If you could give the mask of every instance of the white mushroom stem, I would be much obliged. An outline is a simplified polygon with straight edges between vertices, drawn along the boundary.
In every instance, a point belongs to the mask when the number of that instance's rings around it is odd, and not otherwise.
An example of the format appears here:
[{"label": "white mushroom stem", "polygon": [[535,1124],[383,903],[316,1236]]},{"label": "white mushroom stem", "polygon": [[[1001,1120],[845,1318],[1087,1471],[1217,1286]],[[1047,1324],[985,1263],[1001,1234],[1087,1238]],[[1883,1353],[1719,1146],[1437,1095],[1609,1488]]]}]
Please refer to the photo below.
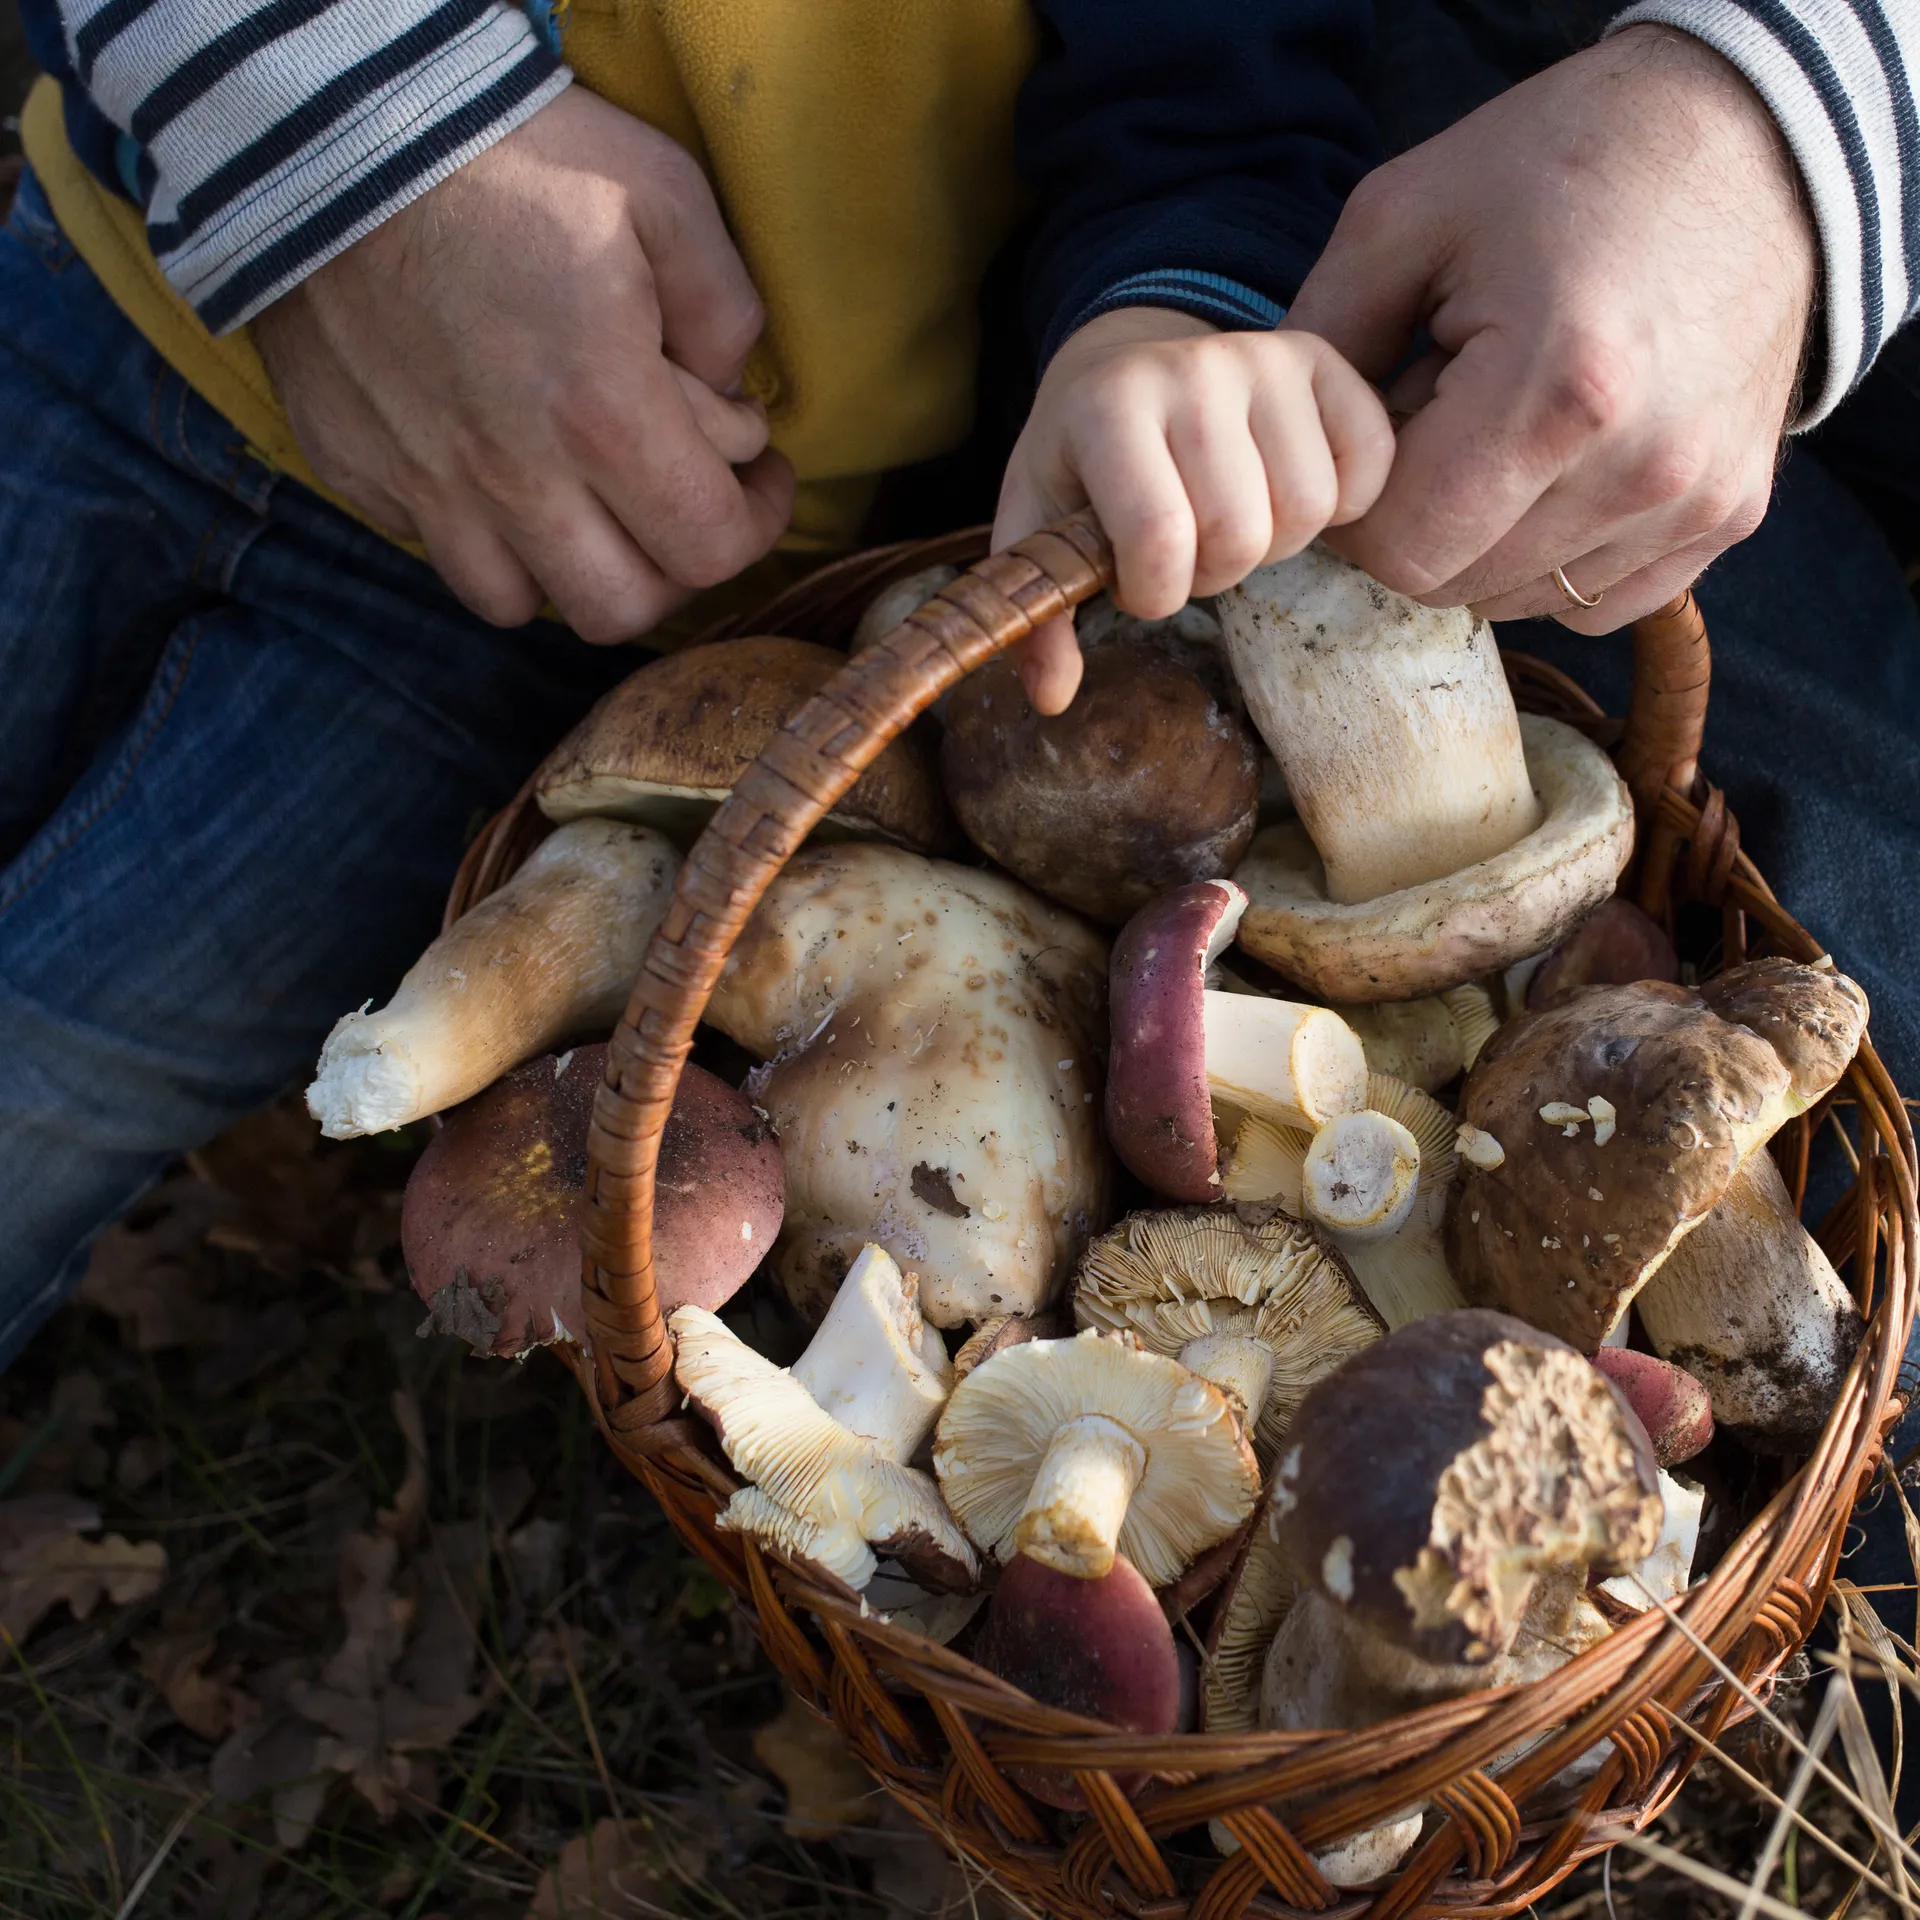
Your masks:
[{"label": "white mushroom stem", "polygon": [[407,973],[385,1009],[348,1013],[335,1026],[324,1045],[306,1103],[328,1138],[349,1138],[399,1127],[469,1099],[522,1061],[572,1036],[610,1027],[624,1006],[645,949],[670,897],[679,858],[666,838],[646,828],[612,820],[582,819],[557,829],[503,887],[470,910],[437,938]]},{"label": "white mushroom stem", "polygon": [[1276,755],[1296,808],[1325,864],[1329,898],[1355,903],[1450,875],[1510,848],[1537,826],[1542,815],[1525,764],[1515,706],[1489,625],[1461,609],[1430,610],[1389,591],[1318,544],[1289,559],[1257,571],[1216,603],[1231,662],[1255,725]]},{"label": "white mushroom stem", "polygon": [[1309,1218],[1352,1241],[1373,1241],[1393,1234],[1409,1216],[1417,1197],[1420,1169],[1420,1145],[1407,1127],[1382,1112],[1366,1110],[1337,1117],[1317,1131],[1303,1160],[1302,1203]]},{"label": "white mushroom stem", "polygon": [[1014,1548],[1059,1571],[1082,1578],[1101,1578],[1111,1569],[1128,1507],[1146,1468],[1146,1451],[1128,1430],[1102,1414],[1084,1414],[1067,1421],[1057,1430],[1042,1459],[1013,1536]]},{"label": "white mushroom stem", "polygon": [[1202,996],[1207,1082],[1214,1098],[1249,1113],[1314,1131],[1338,1115],[1359,1110],[1367,1099],[1367,1061],[1360,1039],[1340,1016],[1327,1008],[1275,999],[1207,990]]},{"label": "white mushroom stem", "polygon": [[1275,1376],[1275,1359],[1271,1347],[1261,1340],[1226,1330],[1202,1336],[1186,1343],[1177,1355],[1181,1363],[1237,1399],[1250,1429],[1259,1419]]},{"label": "white mushroom stem", "polygon": [[1680,1480],[1663,1469],[1658,1475],[1663,1504],[1663,1526],[1657,1542],[1645,1560],[1628,1573],[1610,1577],[1601,1583],[1607,1593],[1641,1611],[1661,1602],[1677,1602],[1690,1585],[1692,1565],[1697,1548],[1705,1496],[1703,1486]]},{"label": "white mushroom stem", "polygon": [[905,1274],[883,1248],[869,1244],[856,1259],[811,1343],[790,1371],[821,1408],[851,1432],[871,1441],[887,1458],[905,1463],[930,1433],[953,1388],[953,1368],[938,1332],[925,1323],[920,1307],[918,1276]]}]

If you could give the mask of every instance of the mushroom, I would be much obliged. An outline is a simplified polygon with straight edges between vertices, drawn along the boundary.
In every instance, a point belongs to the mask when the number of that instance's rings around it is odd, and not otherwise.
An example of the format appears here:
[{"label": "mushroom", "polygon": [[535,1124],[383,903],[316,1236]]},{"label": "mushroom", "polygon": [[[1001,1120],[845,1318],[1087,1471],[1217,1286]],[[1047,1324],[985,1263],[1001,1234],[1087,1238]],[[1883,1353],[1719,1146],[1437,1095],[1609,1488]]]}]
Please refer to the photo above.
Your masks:
[{"label": "mushroom", "polygon": [[1032,1315],[999,1314],[979,1322],[952,1356],[955,1385],[995,1353],[1031,1340],[1069,1338],[1074,1330],[1072,1316],[1061,1306]]},{"label": "mushroom", "polygon": [[1629,1607],[1642,1611],[1660,1602],[1675,1603],[1689,1588],[1706,1495],[1702,1486],[1681,1479],[1662,1469],[1658,1476],[1662,1502],[1662,1526],[1654,1547],[1636,1567],[1601,1581],[1602,1590]]},{"label": "mushroom", "polygon": [[[459,1335],[480,1352],[511,1358],[553,1341],[582,1343],[580,1219],[584,1205],[588,1130],[595,1093],[606,1075],[604,1043],[530,1061],[453,1111],[417,1161],[407,1183],[401,1218],[402,1246],[412,1283],[430,1311],[420,1331]],[[658,1285],[664,1311],[688,1303],[717,1310],[743,1285],[772,1247],[783,1214],[780,1144],[744,1096],[691,1063],[684,1067],[660,1150],[654,1227]]]},{"label": "mushroom", "polygon": [[1130,1336],[1088,1329],[1072,1340],[1028,1342],[997,1354],[957,1386],[937,1429],[933,1457],[942,1490],[967,1536],[1004,1564],[1023,1552],[1074,1578],[1098,1578],[1123,1554],[1154,1587],[1170,1583],[1198,1555],[1233,1532],[1250,1513],[1259,1488],[1259,1472],[1237,1413],[1222,1390]]},{"label": "mushroom", "polygon": [[1710,1443],[1715,1429],[1709,1394],[1699,1380],[1681,1368],[1651,1354],[1604,1345],[1592,1356],[1593,1364],[1617,1386],[1648,1433],[1657,1464],[1663,1469],[1694,1457]]},{"label": "mushroom", "polygon": [[337,1022],[324,1044],[306,1100],[324,1135],[339,1140],[400,1127],[472,1097],[517,1063],[574,1036],[610,1028],[627,1001],[645,948],[667,907],[679,861],[667,840],[643,827],[596,820],[578,822],[546,838],[510,880],[448,927],[410,968],[384,1009],[348,1013]]},{"label": "mushroom", "polygon": [[[1179,1725],[1182,1693],[1180,1664],[1171,1627],[1145,1578],[1122,1556],[1104,1574],[1090,1578],[1063,1573],[1025,1554],[1016,1556],[998,1578],[973,1655],[975,1661],[1044,1705],[1106,1723],[1119,1730],[1148,1735],[1172,1733]],[[1069,1770],[1012,1765],[1008,1774],[1037,1800],[1063,1810],[1084,1811],[1086,1801]],[[1144,1776],[1120,1774],[1115,1778],[1123,1793],[1132,1791]]]},{"label": "mushroom", "polygon": [[1118,924],[1166,889],[1228,873],[1245,852],[1256,828],[1260,791],[1260,745],[1222,688],[1148,637],[1114,638],[1086,650],[1082,681],[1071,705],[1059,715],[1041,716],[1030,706],[1013,663],[1003,657],[980,667],[948,695],[940,762],[947,795],[967,835],[1000,864],[1043,894],[1102,923]]},{"label": "mushroom", "polygon": [[1222,1178],[1224,1196],[1238,1202],[1272,1201],[1300,1217],[1316,1217],[1345,1258],[1374,1308],[1391,1330],[1432,1313],[1450,1312],[1466,1304],[1448,1269],[1441,1239],[1447,1198],[1457,1174],[1456,1125],[1448,1111],[1429,1096],[1386,1075],[1375,1073],[1368,1080],[1368,1112],[1390,1123],[1414,1142],[1418,1156],[1417,1184],[1405,1216],[1384,1234],[1340,1232],[1325,1216],[1333,1209],[1318,1204],[1308,1193],[1307,1170],[1317,1136],[1251,1116],[1240,1124]]},{"label": "mushroom", "polygon": [[1543,1005],[1561,992],[1588,985],[1632,984],[1642,980],[1679,982],[1679,960],[1671,940],[1659,923],[1628,899],[1615,894],[1544,956],[1526,984],[1525,997],[1528,1005]]},{"label": "mushroom", "polygon": [[856,626],[848,646],[849,655],[856,655],[878,644],[928,601],[959,577],[956,567],[939,562],[910,573],[882,588],[868,603]]},{"label": "mushroom", "polygon": [[1569,1633],[1605,1632],[1575,1613],[1589,1571],[1618,1572],[1638,1565],[1654,1547],[1663,1519],[1656,1467],[1644,1432],[1612,1384],[1565,1344],[1505,1315],[1469,1310],[1420,1320],[1361,1352],[1310,1390],[1297,1415],[1271,1493],[1278,1548],[1311,1591],[1293,1606],[1270,1654],[1264,1686],[1263,1724],[1290,1727],[1363,1725],[1414,1705],[1519,1676],[1499,1661],[1563,1657]]},{"label": "mushroom", "polygon": [[1383,1113],[1367,1109],[1331,1120],[1313,1135],[1302,1163],[1302,1208],[1308,1218],[1353,1243],[1382,1239],[1396,1232],[1411,1213],[1417,1193],[1421,1155],[1418,1141],[1404,1124]]},{"label": "mushroom", "polygon": [[1098,1124],[1098,1051],[1104,1039],[1105,945],[1081,923],[1006,878],[877,845],[847,844],[805,851],[775,879],[731,955],[705,1017],[764,1061],[747,1088],[779,1132],[787,1166],[786,1219],[774,1269],[802,1316],[817,1321],[859,1247],[873,1240],[921,1275],[926,1316],[940,1328],[1044,1308],[1090,1235],[1105,1224],[1111,1166]]},{"label": "mushroom", "polygon": [[926,1475],[906,1466],[938,1416],[951,1377],[943,1345],[921,1320],[915,1283],[878,1247],[869,1247],[851,1269],[836,1308],[792,1371],[776,1368],[704,1308],[683,1305],[668,1317],[676,1348],[675,1378],[695,1408],[714,1428],[729,1461],[747,1481],[720,1516],[720,1525],[808,1559],[857,1589],[877,1570],[874,1548],[899,1561],[922,1589],[963,1592],[978,1583],[979,1563]]},{"label": "mushroom", "polygon": [[1436,995],[1372,1005],[1339,1005],[1334,1008],[1360,1038],[1370,1072],[1388,1075],[1430,1094],[1472,1065],[1499,1023],[1492,996],[1478,982],[1468,982]]},{"label": "mushroom", "polygon": [[1299,819],[1263,830],[1234,874],[1252,898],[1238,937],[1247,951],[1334,1002],[1398,1000],[1451,987],[1548,946],[1611,893],[1633,847],[1631,798],[1603,752],[1568,725],[1516,712],[1490,627],[1463,609],[1428,609],[1387,590],[1319,544],[1254,574],[1215,601],[1228,650],[1254,722],[1283,770]]},{"label": "mushroom", "polygon": [[1712,1404],[1712,1417],[1758,1451],[1795,1453],[1809,1446],[1824,1424],[1864,1333],[1864,1321],[1850,1293],[1797,1215],[1784,1179],[1770,1153],[1758,1149],[1745,1156],[1713,1209],[1676,1247],[1636,1299],[1641,1327],[1659,1355],[1696,1377]]},{"label": "mushroom", "polygon": [[1115,940],[1111,969],[1113,1044],[1107,1079],[1106,1131],[1122,1161],[1154,1190],[1171,1199],[1202,1202],[1221,1195],[1212,1101],[1310,1130],[1365,1104],[1366,1062],[1360,1042],[1336,1013],[1248,992],[1208,989],[1206,973],[1232,939],[1246,906],[1246,894],[1231,882],[1209,879],[1178,889],[1142,907]]},{"label": "mushroom", "polygon": [[1353,1352],[1379,1338],[1384,1328],[1341,1257],[1315,1229],[1275,1209],[1194,1208],[1133,1214],[1091,1244],[1081,1262],[1072,1301],[1079,1326],[1130,1333],[1153,1353],[1168,1355],[1230,1395],[1243,1413],[1262,1466],[1270,1465],[1305,1389]]},{"label": "mushroom", "polygon": [[[1519,1314],[1591,1354],[1667,1258],[1715,1207],[1743,1159],[1832,1088],[1859,1045],[1868,1009],[1857,985],[1835,972],[1768,958],[1733,969],[1695,990],[1656,981],[1588,989],[1509,1022],[1487,1047],[1462,1091],[1462,1119],[1498,1147],[1500,1158],[1469,1151],[1447,1216],[1448,1262],[1469,1298]],[[1803,1265],[1750,1277],[1780,1290],[1779,1314],[1832,1346],[1834,1315]],[[1686,1363],[1714,1392],[1704,1364]]]},{"label": "mushroom", "polygon": [[1201,1679],[1200,1730],[1216,1733],[1253,1731],[1258,1725],[1263,1672],[1269,1648],[1297,1598],[1300,1584],[1275,1539],[1270,1486],[1249,1528],[1221,1592],[1208,1633]]},{"label": "mushroom", "polygon": [[[547,818],[564,822],[588,815],[608,815],[653,825],[683,847],[691,845],[717,806],[786,720],[847,663],[836,649],[784,637],[756,636],[708,643],[661,656],[635,671],[599,701],[541,765],[534,778],[535,799]],[[821,833],[875,837],[927,852],[950,850],[956,839],[925,734],[912,729],[887,746],[830,812]]]}]

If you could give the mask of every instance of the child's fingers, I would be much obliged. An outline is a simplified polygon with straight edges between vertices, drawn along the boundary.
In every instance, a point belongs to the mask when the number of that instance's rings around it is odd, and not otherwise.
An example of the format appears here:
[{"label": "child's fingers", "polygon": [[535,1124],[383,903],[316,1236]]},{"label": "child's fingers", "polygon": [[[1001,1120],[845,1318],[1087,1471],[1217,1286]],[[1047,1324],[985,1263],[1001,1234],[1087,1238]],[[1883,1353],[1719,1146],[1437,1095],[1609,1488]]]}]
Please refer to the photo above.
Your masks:
[{"label": "child's fingers", "polygon": [[1029,701],[1037,712],[1048,717],[1065,711],[1077,692],[1083,673],[1083,661],[1071,615],[1059,615],[1037,626],[1029,637],[1014,650],[1013,658]]},{"label": "child's fingers", "polygon": [[1252,436],[1262,460],[1262,484],[1269,511],[1270,533],[1268,546],[1255,564],[1269,564],[1298,552],[1323,531],[1338,503],[1340,491],[1337,465],[1314,393],[1306,379],[1263,382],[1253,396],[1250,417]]},{"label": "child's fingers", "polygon": [[1195,530],[1195,556],[1189,594],[1211,594],[1235,585],[1266,558],[1275,536],[1275,500],[1264,450],[1250,427],[1247,389],[1243,380],[1228,381],[1220,391],[1198,396],[1194,405],[1173,414],[1167,438],[1183,484]]},{"label": "child's fingers", "polygon": [[1313,387],[1321,422],[1338,477],[1337,500],[1325,524],[1343,526],[1367,513],[1383,492],[1395,456],[1395,438],[1390,416],[1379,394],[1345,358],[1319,342],[1314,366]]},{"label": "child's fingers", "polygon": [[[1043,484],[1032,468],[1037,453],[1026,439],[1018,445],[1004,477],[991,538],[991,549],[997,552],[1085,501],[1070,472],[1049,475],[1051,484]],[[1082,662],[1072,615],[1062,615],[1041,624],[1010,654],[1031,704],[1042,715],[1060,714],[1071,703],[1082,676]]]},{"label": "child's fingers", "polygon": [[1106,415],[1080,438],[1075,462],[1088,497],[1114,548],[1116,564],[1115,602],[1126,612],[1143,619],[1167,618],[1185,605],[1193,590],[1197,537],[1193,506],[1168,441],[1169,426],[1164,416],[1144,407],[1127,407]]}]

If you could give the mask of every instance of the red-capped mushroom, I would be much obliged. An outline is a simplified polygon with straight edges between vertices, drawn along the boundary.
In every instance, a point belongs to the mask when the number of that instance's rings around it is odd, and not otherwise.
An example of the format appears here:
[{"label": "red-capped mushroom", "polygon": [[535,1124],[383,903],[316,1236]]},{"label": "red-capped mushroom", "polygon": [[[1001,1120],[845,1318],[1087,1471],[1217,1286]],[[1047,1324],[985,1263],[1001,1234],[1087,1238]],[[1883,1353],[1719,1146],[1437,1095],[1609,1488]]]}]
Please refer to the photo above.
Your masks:
[{"label": "red-capped mushroom", "polygon": [[1614,1383],[1648,1432],[1658,1466],[1664,1468],[1686,1461],[1703,1450],[1713,1437],[1714,1425],[1709,1394],[1701,1382],[1685,1370],[1651,1354],[1604,1345],[1593,1355],[1593,1364]]}]

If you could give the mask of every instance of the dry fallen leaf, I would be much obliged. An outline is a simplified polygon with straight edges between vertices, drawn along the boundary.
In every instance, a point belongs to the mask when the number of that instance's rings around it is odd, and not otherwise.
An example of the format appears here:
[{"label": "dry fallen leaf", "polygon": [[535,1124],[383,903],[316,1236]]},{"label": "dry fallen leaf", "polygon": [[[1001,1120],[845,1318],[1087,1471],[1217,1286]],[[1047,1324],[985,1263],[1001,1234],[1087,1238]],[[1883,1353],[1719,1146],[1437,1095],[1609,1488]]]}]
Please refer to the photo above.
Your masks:
[{"label": "dry fallen leaf", "polygon": [[797,1695],[789,1694],[778,1717],[754,1732],[753,1749],[758,1760],[777,1776],[787,1793],[786,1829],[797,1838],[821,1838],[877,1817],[883,1797],[870,1772],[850,1753],[838,1729],[805,1706]]},{"label": "dry fallen leaf", "polygon": [[207,1741],[221,1740],[257,1710],[257,1704],[226,1677],[208,1674],[204,1668],[215,1653],[223,1598],[216,1592],[197,1605],[165,1608],[158,1627],[134,1640],[141,1675],[162,1694],[177,1721]]},{"label": "dry fallen leaf", "polygon": [[225,1313],[210,1298],[205,1280],[193,1260],[211,1227],[237,1212],[236,1201],[207,1181],[182,1172],[165,1179],[140,1202],[127,1218],[108,1227],[93,1242],[80,1289],[80,1299],[119,1320],[123,1340],[142,1353],[218,1342],[225,1334]]},{"label": "dry fallen leaf", "polygon": [[64,1600],[77,1620],[85,1620],[103,1596],[122,1605],[151,1596],[164,1582],[167,1564],[166,1548],[154,1541],[133,1543],[114,1533],[94,1542],[80,1537],[100,1527],[100,1515],[90,1503],[61,1495],[34,1495],[0,1503],[0,1630],[21,1641],[53,1606]]},{"label": "dry fallen leaf", "polygon": [[657,1875],[658,1855],[647,1843],[643,1825],[604,1817],[589,1833],[577,1834],[564,1843],[555,1866],[543,1874],[525,1920],[586,1920],[587,1916],[623,1916],[674,1913],[674,1887]]}]

